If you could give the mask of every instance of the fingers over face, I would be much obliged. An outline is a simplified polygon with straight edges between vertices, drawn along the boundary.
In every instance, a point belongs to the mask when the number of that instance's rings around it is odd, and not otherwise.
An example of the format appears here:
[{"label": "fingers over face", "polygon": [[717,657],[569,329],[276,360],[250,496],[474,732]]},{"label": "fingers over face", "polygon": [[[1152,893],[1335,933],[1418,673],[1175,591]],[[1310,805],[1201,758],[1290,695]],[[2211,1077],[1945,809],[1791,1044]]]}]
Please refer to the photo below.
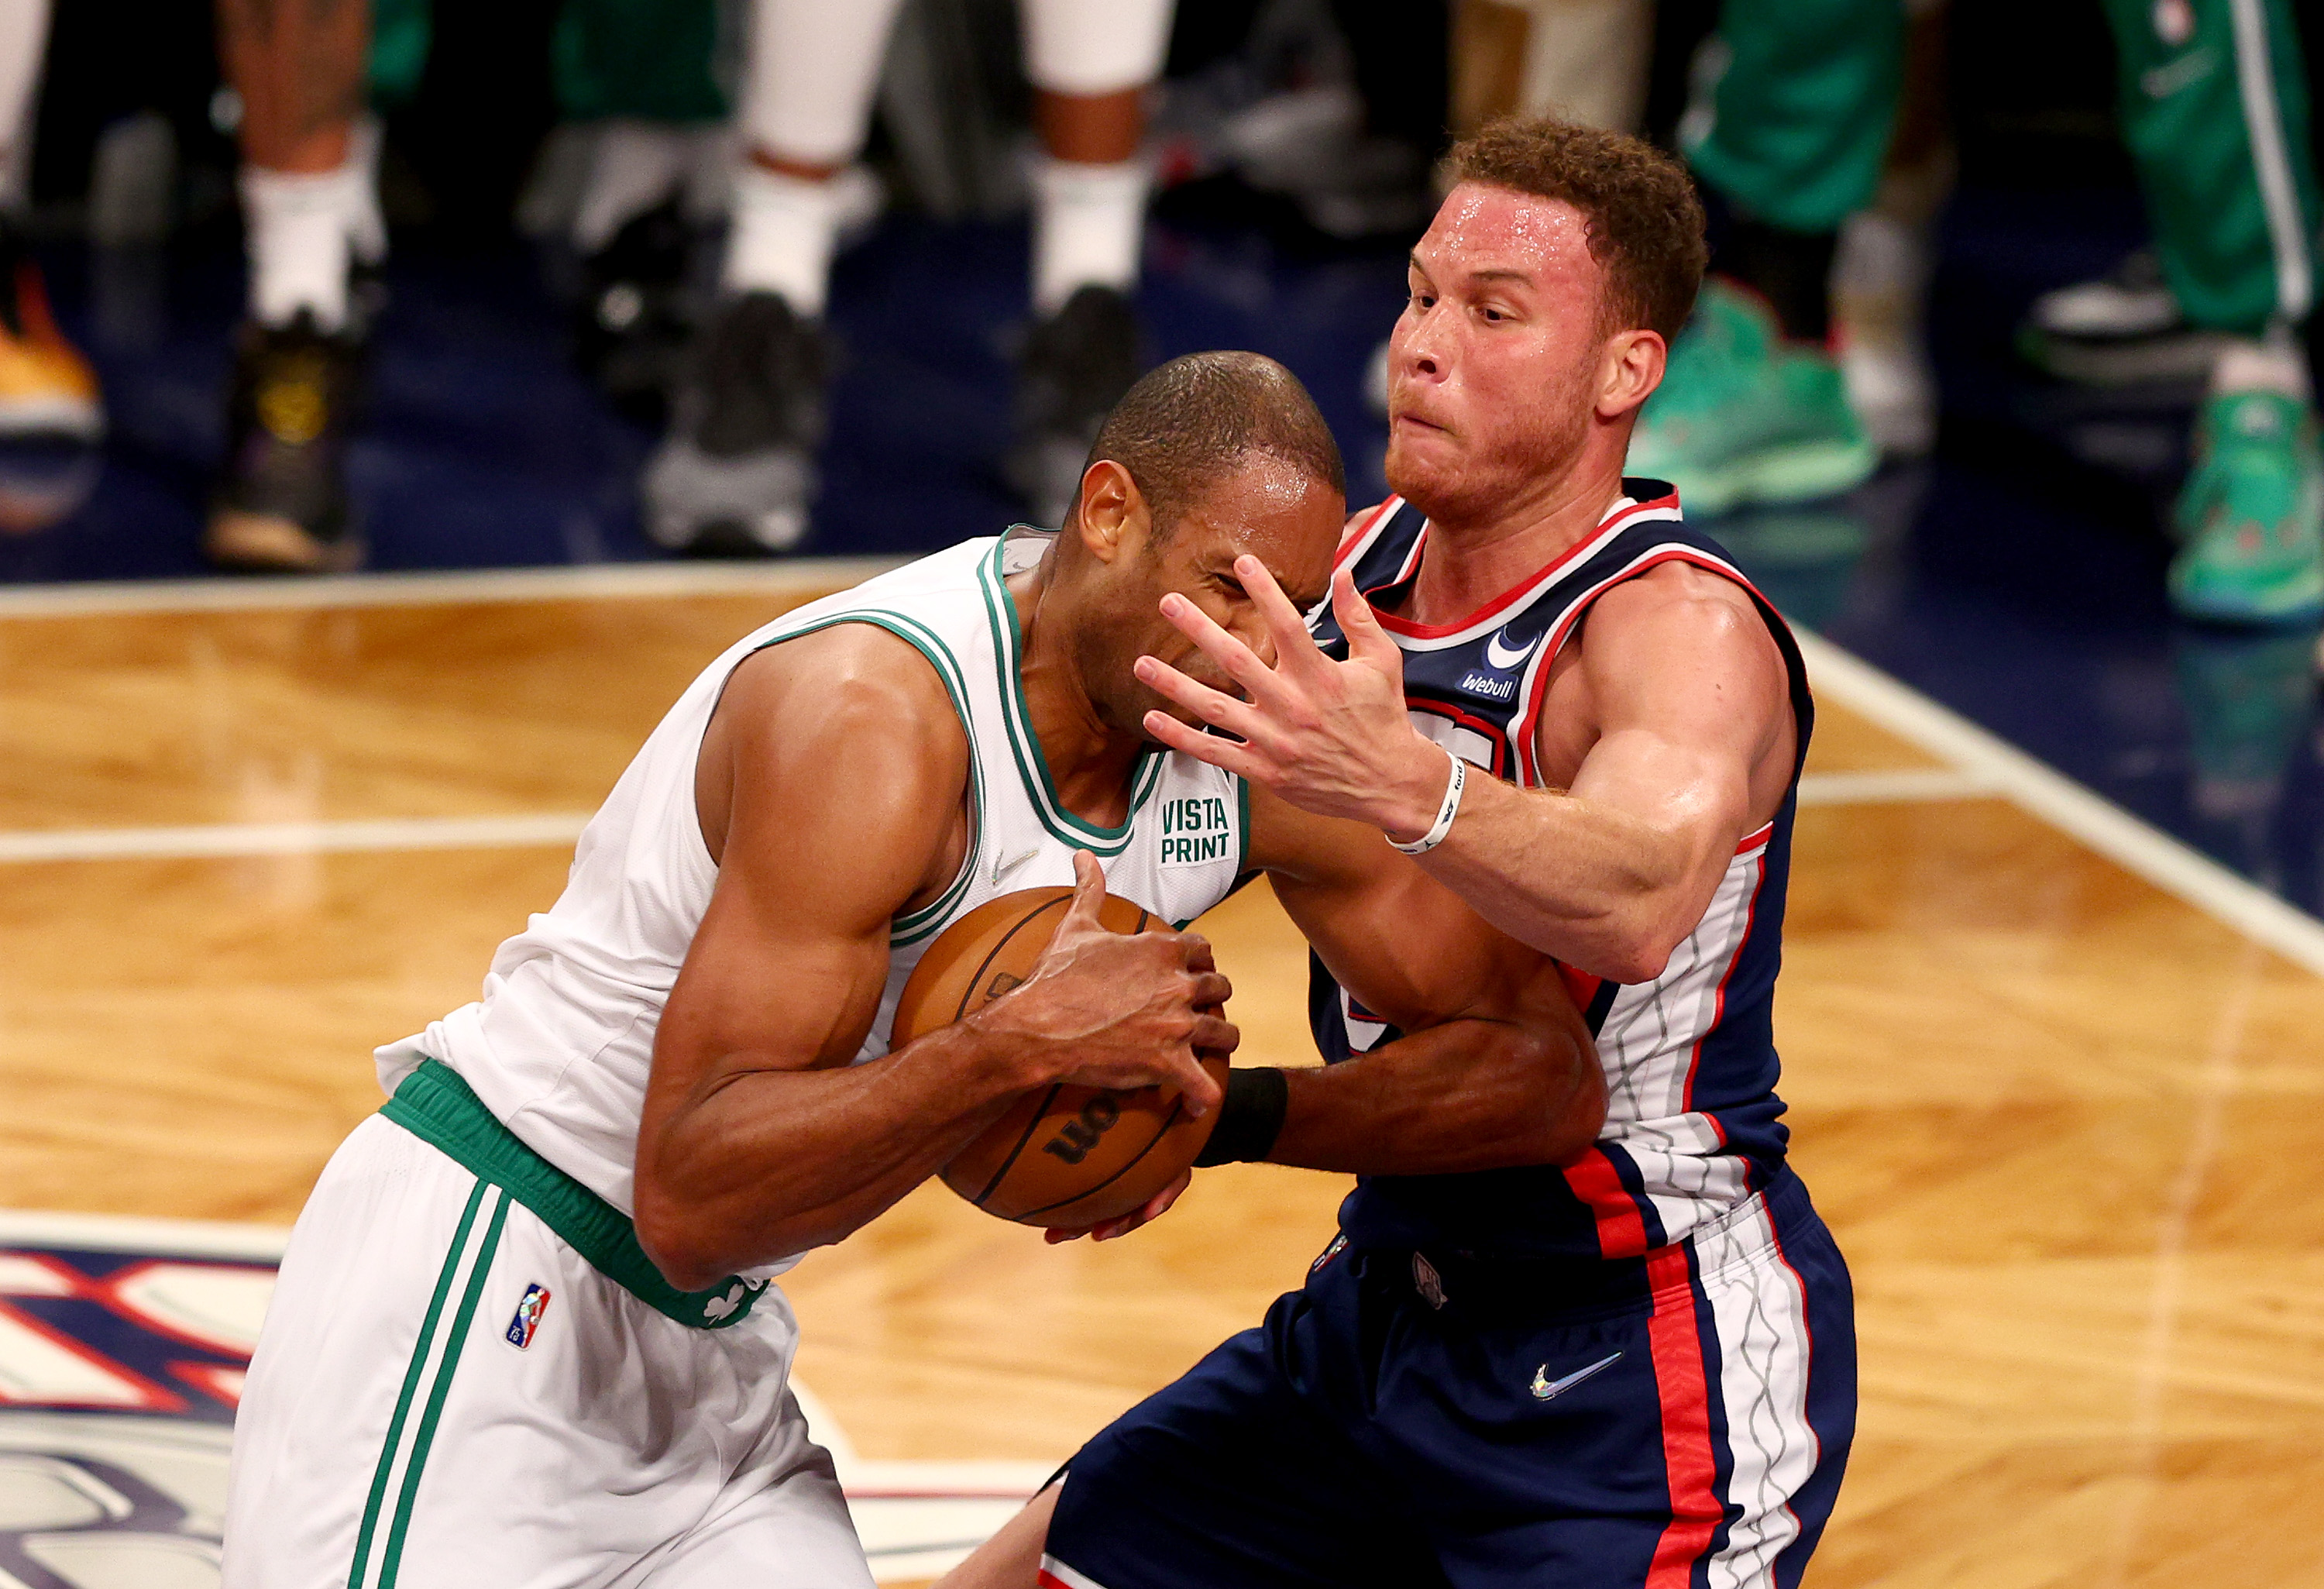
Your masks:
[{"label": "fingers over face", "polygon": [[1155,691],[1209,723],[1247,740],[1262,719],[1248,704],[1193,679],[1169,664],[1150,657],[1141,657],[1132,669],[1137,678]]},{"label": "fingers over face", "polygon": [[1157,743],[1245,778],[1259,779],[1264,764],[1245,743],[1205,733],[1155,709],[1146,714],[1140,722],[1147,734]]},{"label": "fingers over face", "polygon": [[1235,570],[1259,610],[1275,642],[1278,669],[1286,669],[1312,659],[1321,660],[1322,655],[1306,629],[1305,616],[1289,600],[1262,560],[1247,553],[1236,560]]}]

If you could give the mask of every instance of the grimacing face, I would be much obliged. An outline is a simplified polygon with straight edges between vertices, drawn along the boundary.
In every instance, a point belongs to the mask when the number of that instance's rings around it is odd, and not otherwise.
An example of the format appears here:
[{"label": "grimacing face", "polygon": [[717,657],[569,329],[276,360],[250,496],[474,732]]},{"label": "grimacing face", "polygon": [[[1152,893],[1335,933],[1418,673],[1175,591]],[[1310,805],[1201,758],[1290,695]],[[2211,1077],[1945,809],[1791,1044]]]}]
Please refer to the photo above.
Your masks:
[{"label": "grimacing face", "polygon": [[1604,342],[1600,313],[1605,273],[1590,254],[1584,216],[1569,204],[1480,182],[1457,185],[1411,254],[1408,304],[1397,320],[1389,343],[1389,439],[1385,469],[1390,486],[1434,516],[1472,516],[1558,467],[1579,449],[1591,419]]},{"label": "grimacing face", "polygon": [[1232,568],[1239,556],[1256,555],[1303,613],[1327,594],[1333,558],[1345,516],[1341,493],[1271,454],[1254,453],[1154,538],[1128,551],[1111,569],[1120,599],[1106,603],[1111,615],[1093,639],[1102,651],[1084,677],[1104,692],[1101,706],[1110,723],[1134,727],[1151,708],[1193,722],[1192,716],[1135,679],[1130,668],[1139,655],[1153,655],[1203,683],[1233,695],[1240,688],[1157,611],[1165,594],[1180,594],[1272,665],[1274,644],[1258,609]]}]

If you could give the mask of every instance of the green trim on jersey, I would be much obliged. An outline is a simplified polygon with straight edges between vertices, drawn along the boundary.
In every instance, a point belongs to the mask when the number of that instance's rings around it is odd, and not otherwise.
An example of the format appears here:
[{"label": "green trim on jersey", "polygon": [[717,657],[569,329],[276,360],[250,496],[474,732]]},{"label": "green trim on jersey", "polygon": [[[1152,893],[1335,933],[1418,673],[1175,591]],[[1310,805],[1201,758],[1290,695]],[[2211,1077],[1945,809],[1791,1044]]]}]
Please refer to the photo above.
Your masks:
[{"label": "green trim on jersey", "polygon": [[768,640],[758,651],[846,624],[860,623],[886,631],[918,650],[936,670],[947,692],[969,744],[973,831],[960,871],[943,895],[925,907],[898,915],[890,921],[890,947],[911,944],[936,930],[972,885],[983,846],[986,803],[977,743],[963,666],[941,638],[917,618],[886,608],[866,608],[834,614]]},{"label": "green trim on jersey", "polygon": [[1061,842],[1106,858],[1121,855],[1132,839],[1139,812],[1160,784],[1165,755],[1158,746],[1142,752],[1133,773],[1130,808],[1121,825],[1110,828],[1088,822],[1065,808],[1057,793],[1037,738],[1030,726],[1028,708],[1023,695],[1019,657],[1021,640],[1016,609],[1001,575],[1002,555],[1009,537],[1002,536],[978,574],[993,635],[1004,716],[1011,751],[1033,810],[1048,832]]},{"label": "green trim on jersey", "polygon": [[749,1315],[766,1285],[731,1275],[701,1291],[681,1291],[669,1283],[641,1250],[632,1220],[518,1139],[482,1102],[452,1067],[430,1058],[407,1076],[380,1112],[493,1186],[503,1187],[598,1270],[643,1302],[682,1325],[699,1329],[726,1328]]}]

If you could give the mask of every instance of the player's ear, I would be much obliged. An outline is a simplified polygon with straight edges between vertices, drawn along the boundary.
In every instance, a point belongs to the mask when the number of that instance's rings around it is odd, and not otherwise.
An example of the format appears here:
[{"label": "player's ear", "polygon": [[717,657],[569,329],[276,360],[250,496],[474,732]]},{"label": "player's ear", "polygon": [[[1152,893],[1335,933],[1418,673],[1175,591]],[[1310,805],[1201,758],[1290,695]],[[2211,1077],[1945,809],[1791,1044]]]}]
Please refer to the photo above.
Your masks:
[{"label": "player's ear", "polygon": [[1091,463],[1082,480],[1076,526],[1084,547],[1101,562],[1112,563],[1124,549],[1142,545],[1148,528],[1148,509],[1141,493],[1125,467],[1107,458]]},{"label": "player's ear", "polygon": [[1649,328],[1638,328],[1622,331],[1608,338],[1603,346],[1596,408],[1600,417],[1610,420],[1642,405],[1658,386],[1665,368],[1666,348],[1662,336]]}]

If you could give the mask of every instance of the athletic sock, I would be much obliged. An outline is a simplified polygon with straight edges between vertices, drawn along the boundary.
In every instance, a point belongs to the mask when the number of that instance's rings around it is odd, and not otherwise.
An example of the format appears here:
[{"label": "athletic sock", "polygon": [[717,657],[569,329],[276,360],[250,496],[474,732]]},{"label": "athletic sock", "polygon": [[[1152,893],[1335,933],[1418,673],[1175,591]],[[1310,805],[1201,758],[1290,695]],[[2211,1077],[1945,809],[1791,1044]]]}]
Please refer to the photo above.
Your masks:
[{"label": "athletic sock", "polygon": [[1803,233],[1791,231],[1736,216],[1713,256],[1713,269],[1766,298],[1787,338],[1821,345],[1830,339],[1830,281],[1838,239],[1837,233]]},{"label": "athletic sock", "polygon": [[32,128],[32,101],[42,69],[51,0],[0,0],[0,210],[14,209],[25,200]]},{"label": "athletic sock", "polygon": [[2246,392],[2273,392],[2306,403],[2310,399],[2309,371],[2299,349],[2287,337],[2280,341],[2238,339],[2229,344],[2215,366],[2210,385],[2212,395]]},{"label": "athletic sock", "polygon": [[1109,164],[1071,162],[1043,158],[1035,168],[1035,246],[1032,294],[1037,315],[1053,315],[1080,287],[1095,284],[1129,291],[1137,282],[1149,175],[1141,159]]},{"label": "athletic sock", "polygon": [[693,162],[694,139],[680,126],[622,119],[607,122],[597,130],[587,174],[573,224],[574,245],[586,255],[602,249],[627,222],[667,201],[687,181]]},{"label": "athletic sock", "polygon": [[810,319],[821,318],[825,308],[828,278],[838,224],[838,189],[833,180],[794,178],[746,161],[736,178],[732,224],[723,276],[724,285],[732,292],[768,291],[780,294],[798,315]]},{"label": "athletic sock", "polygon": [[290,173],[244,165],[239,178],[251,273],[250,311],[263,326],[285,326],[303,309],[310,311],[318,329],[334,333],[346,324],[348,303],[348,273],[356,236],[377,221],[369,173],[357,151],[337,171],[311,174]]}]

